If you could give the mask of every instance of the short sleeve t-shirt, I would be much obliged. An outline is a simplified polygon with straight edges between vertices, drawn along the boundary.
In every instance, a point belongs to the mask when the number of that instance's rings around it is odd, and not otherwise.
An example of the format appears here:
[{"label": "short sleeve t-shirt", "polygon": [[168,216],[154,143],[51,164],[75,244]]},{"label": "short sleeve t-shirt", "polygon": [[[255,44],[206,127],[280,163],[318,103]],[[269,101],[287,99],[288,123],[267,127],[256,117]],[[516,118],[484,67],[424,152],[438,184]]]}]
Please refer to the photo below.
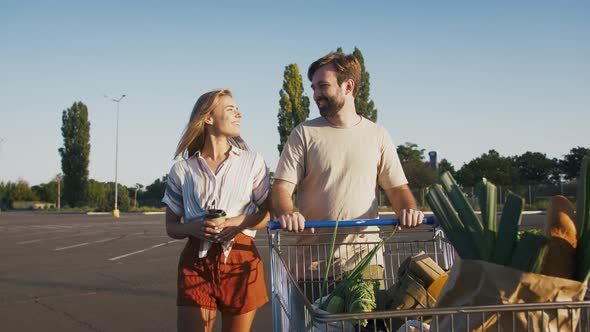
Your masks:
[{"label": "short sleeve t-shirt", "polygon": [[[323,116],[301,124],[293,130],[282,152],[275,174],[275,178],[296,184],[297,206],[307,220],[378,219],[377,185],[385,189],[394,188],[407,183],[394,143],[385,129],[381,126],[363,118],[354,126],[346,128],[333,127]],[[356,228],[346,230],[357,235],[339,235],[338,242],[364,242],[379,241],[378,235],[373,236],[357,234],[362,231],[379,231],[376,226],[362,229]],[[327,237],[323,238],[301,236],[298,240],[298,244],[310,244],[316,241],[329,241]],[[315,229],[318,234],[332,233],[332,229]]]}]

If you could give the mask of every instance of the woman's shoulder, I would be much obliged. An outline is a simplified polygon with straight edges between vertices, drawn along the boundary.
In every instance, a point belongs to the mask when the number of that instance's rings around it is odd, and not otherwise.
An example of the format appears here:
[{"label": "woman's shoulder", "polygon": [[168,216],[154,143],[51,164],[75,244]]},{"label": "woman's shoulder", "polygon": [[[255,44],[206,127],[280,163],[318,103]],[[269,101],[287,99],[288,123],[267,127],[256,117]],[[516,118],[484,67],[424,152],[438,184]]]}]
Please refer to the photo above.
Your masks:
[{"label": "woman's shoulder", "polygon": [[244,150],[240,149],[239,152],[239,154],[240,158],[244,159],[255,160],[264,160],[262,154],[256,151],[250,150]]},{"label": "woman's shoulder", "polygon": [[186,173],[189,169],[189,163],[196,158],[193,155],[192,157],[186,158],[182,158],[175,161],[171,167],[170,171],[171,175],[173,173],[180,175]]}]

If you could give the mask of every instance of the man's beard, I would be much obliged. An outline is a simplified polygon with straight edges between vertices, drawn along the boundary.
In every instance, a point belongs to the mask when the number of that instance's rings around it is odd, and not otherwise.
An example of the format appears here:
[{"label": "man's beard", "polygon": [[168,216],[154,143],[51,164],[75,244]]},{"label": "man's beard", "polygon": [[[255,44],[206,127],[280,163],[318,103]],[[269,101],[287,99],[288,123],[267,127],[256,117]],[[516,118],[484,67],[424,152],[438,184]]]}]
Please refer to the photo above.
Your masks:
[{"label": "man's beard", "polygon": [[[338,113],[343,107],[345,102],[344,98],[340,98],[336,97],[320,97],[316,102],[321,115],[324,117],[329,117],[334,115]],[[323,101],[323,105],[321,108],[318,103],[320,100]]]}]

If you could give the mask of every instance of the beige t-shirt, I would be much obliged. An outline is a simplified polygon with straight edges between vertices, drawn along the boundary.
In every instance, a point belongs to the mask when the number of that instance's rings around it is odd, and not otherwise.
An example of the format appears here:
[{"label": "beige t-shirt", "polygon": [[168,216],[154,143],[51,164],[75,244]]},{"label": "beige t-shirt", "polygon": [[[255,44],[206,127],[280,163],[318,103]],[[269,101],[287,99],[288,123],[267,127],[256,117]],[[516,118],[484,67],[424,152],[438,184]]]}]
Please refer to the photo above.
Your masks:
[{"label": "beige t-shirt", "polygon": [[[388,133],[383,127],[364,118],[355,126],[347,128],[336,128],[323,118],[319,117],[302,123],[293,130],[281,154],[274,177],[296,184],[298,210],[308,220],[317,221],[321,220],[374,219],[378,218],[378,204],[376,194],[377,184],[387,190],[407,183],[395,146]],[[338,243],[379,242],[378,235],[361,234],[363,232],[378,231],[377,227],[339,229]],[[316,229],[316,232],[325,236],[303,236],[298,239],[298,245],[330,242],[331,228]],[[336,267],[345,271],[354,266],[355,256],[362,256],[366,249],[359,253],[346,247],[347,257],[337,257]],[[314,269],[321,257],[316,257],[310,261],[310,257],[306,257],[306,268]]]}]

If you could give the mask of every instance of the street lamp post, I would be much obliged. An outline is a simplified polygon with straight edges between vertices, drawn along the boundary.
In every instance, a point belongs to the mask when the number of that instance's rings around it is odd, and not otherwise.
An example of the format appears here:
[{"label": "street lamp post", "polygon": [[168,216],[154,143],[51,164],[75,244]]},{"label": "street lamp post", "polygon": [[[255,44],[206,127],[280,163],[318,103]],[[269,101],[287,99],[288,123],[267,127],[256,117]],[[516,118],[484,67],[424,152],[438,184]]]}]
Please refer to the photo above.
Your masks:
[{"label": "street lamp post", "polygon": [[62,175],[60,172],[57,176],[57,196],[57,207],[58,211],[60,211],[61,205],[61,185]]},{"label": "street lamp post", "polygon": [[[117,98],[110,98],[113,102],[117,103],[116,126],[116,145],[115,168],[115,195],[113,215],[115,218],[119,218],[118,201],[118,145],[119,123],[119,107],[120,101],[127,95],[123,94],[120,98],[116,99]],[[107,98],[109,97],[105,95]]]},{"label": "street lamp post", "polygon": [[[4,139],[2,138],[0,138],[0,143],[1,145],[4,141]],[[0,200],[0,213],[2,210],[2,203]]]}]

